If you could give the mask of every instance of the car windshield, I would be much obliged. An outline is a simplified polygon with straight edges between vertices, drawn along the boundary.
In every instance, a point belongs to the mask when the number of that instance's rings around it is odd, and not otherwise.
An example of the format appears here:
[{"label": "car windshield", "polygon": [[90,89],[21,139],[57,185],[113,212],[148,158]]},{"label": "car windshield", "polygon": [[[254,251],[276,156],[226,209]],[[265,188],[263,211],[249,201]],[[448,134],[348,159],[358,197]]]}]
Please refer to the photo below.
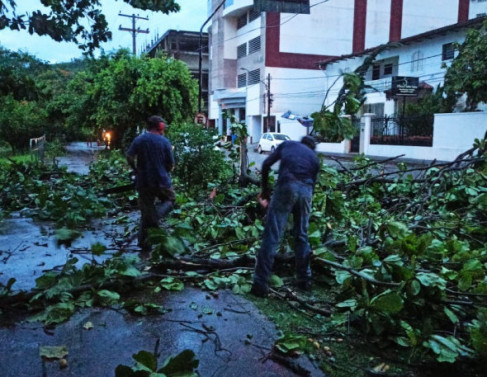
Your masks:
[{"label": "car windshield", "polygon": [[282,134],[274,134],[274,138],[277,140],[290,140],[289,136]]}]

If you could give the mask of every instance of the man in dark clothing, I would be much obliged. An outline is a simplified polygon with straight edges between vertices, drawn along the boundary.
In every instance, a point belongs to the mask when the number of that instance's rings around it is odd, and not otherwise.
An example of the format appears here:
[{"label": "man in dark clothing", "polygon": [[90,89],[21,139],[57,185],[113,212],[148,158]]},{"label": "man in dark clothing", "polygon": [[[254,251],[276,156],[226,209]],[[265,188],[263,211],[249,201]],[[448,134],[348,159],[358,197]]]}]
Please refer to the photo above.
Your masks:
[{"label": "man in dark clothing", "polygon": [[[297,286],[302,289],[309,289],[311,273],[309,262],[311,254],[311,250],[308,240],[308,229],[312,198],[314,188],[320,168],[320,162],[315,152],[315,143],[313,138],[309,136],[304,136],[301,142],[291,141],[286,141],[280,144],[275,151],[264,162],[262,168],[262,192],[259,197],[261,203],[265,208],[269,204],[261,247],[257,256],[251,294],[262,297],[267,296],[269,279],[271,275],[275,256],[287,223],[290,214],[293,214],[294,227],[293,228],[297,282]],[[271,201],[268,177],[271,166],[280,160],[278,179]]]},{"label": "man in dark clothing", "polygon": [[151,249],[151,245],[147,238],[147,232],[149,228],[157,228],[160,220],[172,209],[175,199],[175,195],[173,189],[169,172],[173,170],[174,166],[174,158],[171,145],[168,139],[164,135],[164,131],[166,126],[164,120],[158,116],[151,116],[147,122],[147,132],[136,137],[127,151],[126,156],[128,163],[136,173],[136,188],[138,192],[138,202],[141,213],[141,220],[138,237],[138,244],[143,250],[147,251]]}]

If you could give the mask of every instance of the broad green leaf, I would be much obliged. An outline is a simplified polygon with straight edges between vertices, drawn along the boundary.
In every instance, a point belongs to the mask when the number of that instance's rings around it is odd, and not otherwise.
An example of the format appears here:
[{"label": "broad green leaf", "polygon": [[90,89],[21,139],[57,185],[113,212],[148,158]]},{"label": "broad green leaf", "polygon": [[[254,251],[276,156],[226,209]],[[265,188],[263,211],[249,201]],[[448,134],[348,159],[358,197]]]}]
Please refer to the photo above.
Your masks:
[{"label": "broad green leaf", "polygon": [[141,351],[132,356],[135,361],[142,366],[144,366],[149,371],[153,371],[155,372],[157,368],[157,360],[155,356],[151,353],[147,351]]},{"label": "broad green leaf", "polygon": [[278,276],[274,274],[270,276],[269,283],[269,284],[271,287],[278,288],[282,287],[284,284],[281,278]]},{"label": "broad green leaf", "polygon": [[196,377],[197,375],[194,371],[199,366],[199,360],[195,357],[195,353],[191,350],[187,349],[177,355],[170,357],[166,359],[162,367],[157,371],[160,373],[164,373],[168,377]]},{"label": "broad green leaf", "polygon": [[390,290],[388,290],[375,297],[370,301],[370,307],[376,310],[387,313],[393,314],[397,313],[402,310],[403,306],[403,300],[397,292]]},{"label": "broad green leaf", "polygon": [[64,346],[40,346],[39,349],[39,356],[49,359],[60,359],[64,358],[69,354],[67,346],[62,345]]}]

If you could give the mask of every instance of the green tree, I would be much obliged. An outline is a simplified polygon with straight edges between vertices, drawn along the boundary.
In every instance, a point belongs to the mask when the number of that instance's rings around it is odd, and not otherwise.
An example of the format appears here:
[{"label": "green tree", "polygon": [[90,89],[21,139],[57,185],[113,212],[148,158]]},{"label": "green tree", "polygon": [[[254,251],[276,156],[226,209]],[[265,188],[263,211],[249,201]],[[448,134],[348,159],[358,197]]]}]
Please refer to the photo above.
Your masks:
[{"label": "green tree", "polygon": [[[47,35],[56,41],[74,42],[83,50],[90,52],[99,47],[100,43],[110,40],[112,36],[104,15],[101,11],[101,0],[83,0],[79,1],[67,0],[42,0],[41,3],[46,7],[41,10],[33,10],[23,15],[15,14],[17,0],[0,0],[0,30],[7,28],[14,30],[28,30],[29,34]],[[157,11],[167,14],[181,10],[179,4],[174,0],[122,0],[135,8],[143,10]]]},{"label": "green tree", "polygon": [[22,101],[17,100],[11,95],[0,97],[0,107],[3,111],[0,111],[0,139],[7,142],[16,150],[26,149],[30,138],[38,137],[42,135],[46,132],[46,115],[45,110],[39,107],[36,102]]},{"label": "green tree", "polygon": [[466,93],[466,111],[475,111],[479,102],[487,102],[487,20],[483,24],[479,29],[472,29],[468,31],[464,43],[458,46],[459,54],[453,61],[446,73],[444,87],[448,97],[456,100]]},{"label": "green tree", "polygon": [[95,75],[92,82],[82,89],[88,96],[83,103],[89,107],[85,109],[75,109],[90,115],[86,122],[91,122],[97,129],[114,130],[113,141],[115,146],[120,146],[125,133],[134,131],[137,126],[144,127],[147,117],[154,114],[162,115],[169,123],[190,120],[196,111],[197,101],[197,83],[192,77],[186,65],[181,61],[166,57],[153,59],[146,57],[140,58],[134,57],[126,50],[121,50],[108,60],[107,65]]}]

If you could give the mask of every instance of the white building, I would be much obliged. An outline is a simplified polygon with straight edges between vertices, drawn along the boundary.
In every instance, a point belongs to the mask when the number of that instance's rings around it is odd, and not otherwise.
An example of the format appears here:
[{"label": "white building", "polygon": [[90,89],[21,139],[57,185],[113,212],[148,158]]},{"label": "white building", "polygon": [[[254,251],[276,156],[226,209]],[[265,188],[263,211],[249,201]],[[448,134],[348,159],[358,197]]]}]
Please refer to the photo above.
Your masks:
[{"label": "white building", "polygon": [[[433,89],[443,84],[446,69],[458,52],[454,49],[454,43],[463,43],[467,30],[474,27],[480,27],[486,17],[478,17],[467,21],[453,24],[401,39],[395,42],[391,42],[383,46],[384,50],[378,54],[365,76],[365,84],[372,88],[366,96],[364,112],[373,113],[378,116],[391,115],[399,112],[402,105],[402,98],[391,98],[388,94],[392,86],[392,78],[396,76],[417,78],[420,87]],[[325,100],[326,105],[332,104],[335,100],[338,92],[343,83],[341,76],[343,72],[352,72],[364,62],[365,57],[373,53],[374,47],[358,53],[343,55],[323,62],[319,65],[325,72],[328,79],[326,88],[329,95]]]},{"label": "white building", "polygon": [[[255,12],[253,0],[226,0],[221,8],[221,0],[208,0],[209,14],[216,10],[209,29],[210,57],[210,83],[208,103],[209,119],[214,121],[221,134],[225,134],[227,127],[222,118],[222,110],[230,110],[238,119],[246,122],[250,136],[255,142],[265,130],[286,132],[295,140],[306,133],[306,128],[283,119],[281,115],[289,110],[298,115],[308,115],[321,109],[331,79],[339,69],[353,69],[354,65],[347,66],[351,60],[336,60],[342,56],[349,56],[354,59],[368,49],[390,42],[397,42],[447,26],[465,22],[487,11],[487,1],[480,0],[310,0],[310,14],[296,14],[269,12]],[[389,73],[388,58],[395,60],[394,53],[384,56],[383,68]],[[393,64],[393,73],[402,72],[403,67]],[[431,46],[422,51],[424,59],[429,56]],[[325,61],[334,62],[323,70]],[[268,113],[270,117],[268,128],[266,121]],[[443,44],[439,34],[437,42]],[[269,107],[269,96],[272,102]]]}]

